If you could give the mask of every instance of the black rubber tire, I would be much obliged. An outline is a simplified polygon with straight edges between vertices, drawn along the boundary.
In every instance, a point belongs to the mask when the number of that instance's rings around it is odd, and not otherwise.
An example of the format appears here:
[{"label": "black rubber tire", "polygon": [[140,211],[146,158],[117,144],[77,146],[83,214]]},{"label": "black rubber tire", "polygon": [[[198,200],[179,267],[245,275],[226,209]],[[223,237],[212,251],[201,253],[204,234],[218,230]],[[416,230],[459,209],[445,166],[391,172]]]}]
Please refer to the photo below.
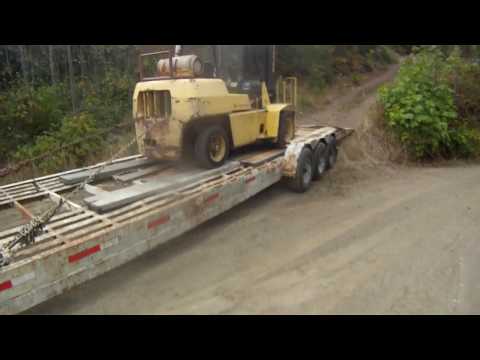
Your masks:
[{"label": "black rubber tire", "polygon": [[[228,158],[230,154],[230,143],[226,132],[224,128],[220,126],[210,126],[210,127],[203,129],[197,137],[196,137],[194,149],[194,155],[196,160],[202,168],[210,169],[217,168],[223,165]],[[208,146],[210,139],[213,135],[222,136],[225,143],[226,148],[225,155],[221,161],[214,161],[210,156]]]},{"label": "black rubber tire", "polygon": [[[288,122],[290,121],[294,122],[292,115],[289,114],[284,112],[285,113],[281,113],[279,122],[278,137],[277,146],[280,148],[284,148],[288,145],[289,141],[290,140],[286,140],[288,129]],[[293,127],[295,128],[295,124],[293,122]],[[295,129],[293,130],[295,134]]]},{"label": "black rubber tire", "polygon": [[328,153],[327,170],[330,170],[334,168],[336,164],[338,155],[338,151],[336,138],[332,136],[332,137],[328,145]]},{"label": "black rubber tire", "polygon": [[317,146],[313,157],[314,161],[313,178],[312,176],[313,181],[317,181],[321,179],[325,174],[328,170],[328,157],[329,151],[328,147],[324,142],[320,142]]},{"label": "black rubber tire", "polygon": [[[296,176],[292,179],[288,179],[287,182],[288,187],[293,191],[299,193],[304,193],[309,190],[310,187],[313,180],[313,168],[314,164],[313,153],[310,148],[304,148],[298,160],[297,167]],[[309,175],[306,173],[309,172]]]}]

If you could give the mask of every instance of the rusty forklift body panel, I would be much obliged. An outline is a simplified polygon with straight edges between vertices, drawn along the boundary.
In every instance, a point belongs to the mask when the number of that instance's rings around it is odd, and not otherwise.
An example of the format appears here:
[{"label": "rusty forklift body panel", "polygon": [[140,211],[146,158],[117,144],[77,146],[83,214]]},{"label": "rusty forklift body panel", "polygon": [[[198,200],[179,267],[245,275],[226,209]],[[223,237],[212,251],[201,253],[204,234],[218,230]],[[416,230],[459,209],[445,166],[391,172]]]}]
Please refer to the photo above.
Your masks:
[{"label": "rusty forklift body panel", "polygon": [[[252,144],[260,140],[265,141],[278,142],[281,113],[287,110],[291,113],[291,121],[295,121],[296,82],[284,82],[276,87],[283,91],[283,96],[274,96],[283,99],[284,103],[272,104],[266,83],[261,83],[259,96],[253,98],[247,94],[231,93],[224,80],[219,78],[198,78],[202,65],[194,55],[173,57],[169,51],[142,55],[141,59],[154,55],[168,55],[157,63],[157,77],[144,77],[144,71],[141,69],[141,81],[137,84],[133,97],[133,117],[135,121],[139,152],[149,158],[161,160],[179,160],[204,127],[218,125],[223,127],[229,138],[228,142],[232,150],[244,146]],[[289,94],[295,94],[295,98],[285,96],[287,88],[291,88]],[[194,127],[193,134],[188,133]]]}]

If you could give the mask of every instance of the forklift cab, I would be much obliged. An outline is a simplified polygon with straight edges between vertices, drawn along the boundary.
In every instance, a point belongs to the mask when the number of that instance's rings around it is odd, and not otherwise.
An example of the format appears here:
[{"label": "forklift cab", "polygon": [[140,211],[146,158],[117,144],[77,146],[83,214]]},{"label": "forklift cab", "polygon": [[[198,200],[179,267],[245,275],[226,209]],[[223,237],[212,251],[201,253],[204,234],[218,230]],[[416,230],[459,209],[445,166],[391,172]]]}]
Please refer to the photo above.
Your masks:
[{"label": "forklift cab", "polygon": [[214,52],[215,66],[217,70],[217,75],[224,80],[230,92],[236,94],[248,94],[253,108],[262,108],[261,100],[262,84],[265,83],[271,99],[275,98],[275,76],[274,49],[275,45],[215,45],[213,50]]},{"label": "forklift cab", "polygon": [[297,84],[295,77],[283,79],[276,70],[276,45],[182,45],[182,51],[183,55],[195,54],[202,60],[202,78],[219,78],[224,81],[229,92],[233,94],[245,94],[249,96],[252,108],[257,109],[263,108],[262,99],[262,84],[265,84],[271,102],[289,103],[296,106]]}]

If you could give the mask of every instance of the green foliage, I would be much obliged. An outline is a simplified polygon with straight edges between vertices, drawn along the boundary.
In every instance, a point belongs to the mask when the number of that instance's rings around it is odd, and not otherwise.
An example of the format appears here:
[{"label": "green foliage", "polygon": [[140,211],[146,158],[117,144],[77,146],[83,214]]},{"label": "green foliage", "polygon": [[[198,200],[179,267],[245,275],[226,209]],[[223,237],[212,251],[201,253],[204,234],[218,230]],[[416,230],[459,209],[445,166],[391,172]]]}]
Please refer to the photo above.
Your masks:
[{"label": "green foliage", "polygon": [[84,96],[82,109],[93,115],[100,126],[109,127],[121,121],[131,110],[131,93],[135,85],[132,76],[128,76],[114,69],[109,69],[106,73],[104,78],[97,85],[84,80],[80,82],[80,88]]},{"label": "green foliage", "polygon": [[[78,114],[65,117],[61,126],[58,130],[38,137],[33,145],[24,145],[17,151],[14,157],[15,161],[20,161],[40,156],[46,153],[52,153],[45,159],[43,159],[36,165],[41,172],[46,173],[68,167],[76,167],[84,165],[87,159],[91,158],[98,154],[102,149],[103,139],[99,132],[95,121],[91,115],[87,113],[80,113]],[[73,142],[78,142],[76,145],[65,150],[56,151],[63,146]]]},{"label": "green foliage", "polygon": [[460,50],[456,52],[452,53],[448,59],[448,67],[449,65],[451,75],[450,80],[455,90],[455,102],[459,113],[459,117],[464,120],[470,122],[474,126],[480,127],[480,66],[477,62],[465,61],[461,56]]},{"label": "green foliage", "polygon": [[458,69],[463,67],[464,61],[457,56],[445,57],[440,49],[431,48],[420,52],[414,57],[409,59],[403,64],[393,85],[381,88],[379,92],[380,100],[385,108],[385,116],[387,123],[411,152],[413,156],[419,159],[434,158],[438,156],[450,157],[455,156],[469,157],[477,154],[479,147],[478,131],[471,128],[465,118],[461,118],[462,108],[458,104],[453,80]]},{"label": "green foliage", "polygon": [[459,128],[452,128],[450,131],[450,149],[451,155],[454,155],[458,157],[465,158],[477,157],[480,156],[480,130],[473,128],[468,128],[467,126],[463,126]]},{"label": "green foliage", "polygon": [[[71,111],[71,104],[67,84],[59,83],[52,85],[45,84],[35,87],[20,81],[15,83],[9,90],[0,93],[0,163],[9,160],[27,159],[29,155],[36,155],[56,149],[59,144],[78,141],[94,129],[100,129],[109,128],[123,120],[131,110],[131,92],[134,86],[133,77],[125,75],[114,69],[110,69],[98,83],[83,78],[77,83],[82,95],[80,105],[81,113],[74,115]],[[83,146],[73,148],[67,162],[81,165]],[[59,170],[54,166],[64,162],[59,153],[41,165],[43,169]],[[99,138],[97,144],[102,144],[106,139]],[[73,123],[78,120],[78,124]]]},{"label": "green foliage", "polygon": [[22,82],[16,82],[9,91],[4,92],[0,94],[0,160],[5,160],[5,156],[11,151],[23,144],[32,142],[36,137],[60,126],[62,118],[69,107],[68,98],[65,91],[65,87],[61,84],[51,86],[45,85],[34,88],[29,85]]},{"label": "green foliage", "polygon": [[330,45],[286,45],[278,48],[278,66],[281,74],[299,76],[306,79],[311,88],[321,88],[334,79],[334,73],[332,53],[334,46]]},{"label": "green foliage", "polygon": [[396,56],[389,46],[383,45],[285,45],[278,48],[278,67],[281,73],[288,75],[294,75],[306,80],[308,87],[315,89],[321,89],[332,82],[339,76],[348,76],[353,74],[367,72],[372,70],[379,66],[391,63],[395,61]]}]

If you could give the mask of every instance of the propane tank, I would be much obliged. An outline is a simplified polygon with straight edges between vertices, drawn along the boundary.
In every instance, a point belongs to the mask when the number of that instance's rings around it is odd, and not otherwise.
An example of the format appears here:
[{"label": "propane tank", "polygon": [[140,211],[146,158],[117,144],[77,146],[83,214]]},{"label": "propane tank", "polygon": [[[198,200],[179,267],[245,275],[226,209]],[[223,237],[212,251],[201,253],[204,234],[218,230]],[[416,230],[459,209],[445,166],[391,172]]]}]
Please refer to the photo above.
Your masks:
[{"label": "propane tank", "polygon": [[[198,77],[202,75],[203,70],[203,66],[199,58],[195,55],[188,55],[184,56],[176,56],[172,58],[173,72],[174,77]],[[162,59],[158,62],[157,67],[158,75],[162,77],[171,76],[170,65],[170,59]]]}]

